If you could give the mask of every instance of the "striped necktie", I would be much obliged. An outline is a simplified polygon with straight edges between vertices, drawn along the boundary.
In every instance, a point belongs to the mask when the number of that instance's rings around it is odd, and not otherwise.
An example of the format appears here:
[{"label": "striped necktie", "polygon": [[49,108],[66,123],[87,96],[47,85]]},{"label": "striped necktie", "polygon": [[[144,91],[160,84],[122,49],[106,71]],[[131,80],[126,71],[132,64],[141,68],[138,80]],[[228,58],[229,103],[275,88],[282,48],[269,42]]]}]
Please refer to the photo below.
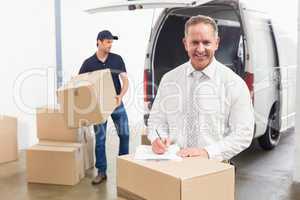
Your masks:
[{"label": "striped necktie", "polygon": [[187,105],[186,130],[186,144],[188,148],[193,148],[198,147],[199,143],[198,139],[199,139],[200,130],[199,117],[199,109],[198,100],[197,96],[199,96],[200,88],[200,82],[202,78],[204,78],[203,72],[199,71],[195,71],[192,73],[191,82],[189,96],[188,107]]}]

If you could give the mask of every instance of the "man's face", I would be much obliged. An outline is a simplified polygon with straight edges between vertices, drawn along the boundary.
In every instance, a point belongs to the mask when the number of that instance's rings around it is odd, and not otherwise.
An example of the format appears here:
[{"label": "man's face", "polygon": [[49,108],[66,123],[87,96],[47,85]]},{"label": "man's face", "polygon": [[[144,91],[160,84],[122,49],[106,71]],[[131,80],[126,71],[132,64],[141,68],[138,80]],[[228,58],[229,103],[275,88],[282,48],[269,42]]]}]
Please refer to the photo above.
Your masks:
[{"label": "man's face", "polygon": [[109,53],[111,49],[113,41],[112,39],[102,39],[104,40],[100,40],[96,41],[98,42],[98,50],[102,51],[106,53]]},{"label": "man's face", "polygon": [[183,40],[185,48],[187,52],[193,66],[195,68],[198,70],[201,70],[208,66],[211,63],[214,56],[216,50],[217,50],[219,42],[219,38],[215,35],[213,28],[211,25],[202,23],[198,23],[200,24],[193,25],[188,28],[188,30],[187,34]]}]

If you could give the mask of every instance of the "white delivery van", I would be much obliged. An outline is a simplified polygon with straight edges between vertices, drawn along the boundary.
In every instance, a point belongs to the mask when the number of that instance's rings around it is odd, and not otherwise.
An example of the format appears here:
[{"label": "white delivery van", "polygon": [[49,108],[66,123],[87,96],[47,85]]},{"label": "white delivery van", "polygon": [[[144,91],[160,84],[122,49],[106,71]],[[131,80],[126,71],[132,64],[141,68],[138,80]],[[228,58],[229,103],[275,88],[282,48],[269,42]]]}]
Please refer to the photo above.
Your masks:
[{"label": "white delivery van", "polygon": [[253,101],[255,113],[255,138],[257,138],[262,148],[268,150],[274,148],[278,143],[280,139],[280,133],[294,126],[295,122],[296,65],[297,58],[296,57],[297,49],[296,44],[288,33],[280,29],[281,25],[268,17],[266,13],[262,12],[243,1],[235,0],[168,0],[146,0],[130,0],[132,1],[115,2],[108,4],[98,5],[85,10],[90,13],[112,11],[163,8],[159,16],[155,18],[155,22],[151,32],[148,48],[146,53],[144,77],[144,87],[146,111],[144,117],[146,127],[149,112],[162,76],[175,67],[180,65],[188,60],[182,41],[184,34],[184,24],[190,17],[198,14],[207,15],[215,19],[219,28],[220,43],[219,48],[216,53],[216,59],[227,66],[244,79],[250,91]]}]

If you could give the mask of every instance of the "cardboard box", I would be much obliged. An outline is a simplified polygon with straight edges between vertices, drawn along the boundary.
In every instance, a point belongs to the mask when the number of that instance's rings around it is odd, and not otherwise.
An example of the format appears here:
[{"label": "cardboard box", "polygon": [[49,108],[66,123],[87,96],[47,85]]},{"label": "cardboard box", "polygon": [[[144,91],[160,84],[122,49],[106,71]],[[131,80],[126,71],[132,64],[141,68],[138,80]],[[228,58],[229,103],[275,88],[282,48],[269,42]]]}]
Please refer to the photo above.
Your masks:
[{"label": "cardboard box", "polygon": [[230,165],[211,160],[201,158],[197,157],[184,159],[183,161],[140,161],[134,160],[132,155],[122,156],[117,158],[117,191],[118,197],[128,200],[135,199],[160,200],[197,200],[201,199],[210,200],[234,200],[234,179],[234,167]]},{"label": "cardboard box", "polygon": [[144,145],[151,145],[151,142],[148,138],[146,134],[142,134],[141,137],[141,144]]},{"label": "cardboard box", "polygon": [[0,116],[0,163],[2,163],[17,160],[18,156],[18,152],[17,135],[17,119],[12,117],[1,115]]},{"label": "cardboard box", "polygon": [[80,179],[84,178],[85,176],[85,156],[88,156],[86,155],[85,154],[84,143],[75,143],[59,142],[43,140],[38,143],[38,145],[45,146],[62,147],[71,147],[78,148],[79,150],[78,164],[80,175]]},{"label": "cardboard box", "polygon": [[75,128],[97,124],[105,122],[110,115],[116,107],[116,93],[112,78],[111,73],[109,69],[105,69],[79,75],[75,77],[71,80],[65,85],[58,89],[57,93],[58,95],[58,100],[62,106],[64,117],[67,123],[69,128]]},{"label": "cardboard box", "polygon": [[84,175],[83,170],[83,157],[82,150],[79,146],[82,144],[70,144],[70,146],[60,146],[53,144],[52,145],[43,143],[35,145],[26,151],[27,161],[27,181],[30,183],[43,183],[47,184],[68,185],[73,185],[77,184]]},{"label": "cardboard box", "polygon": [[60,112],[59,108],[51,108],[43,107],[37,109],[36,119],[37,121],[37,137],[41,140],[66,141],[64,142],[78,142],[79,140],[78,130],[74,129],[68,128],[63,116],[63,113]]},{"label": "cardboard box", "polygon": [[145,126],[142,131],[141,138],[141,145],[151,145],[151,141],[149,140],[147,136],[148,132],[146,131],[148,130]]}]

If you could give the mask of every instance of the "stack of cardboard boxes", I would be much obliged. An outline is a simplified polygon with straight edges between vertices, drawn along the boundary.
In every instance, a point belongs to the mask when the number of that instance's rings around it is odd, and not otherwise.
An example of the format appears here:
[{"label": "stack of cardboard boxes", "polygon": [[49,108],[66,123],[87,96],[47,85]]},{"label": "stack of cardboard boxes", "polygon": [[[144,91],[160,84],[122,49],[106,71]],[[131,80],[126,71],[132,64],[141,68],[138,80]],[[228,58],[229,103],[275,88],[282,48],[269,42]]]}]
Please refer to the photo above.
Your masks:
[{"label": "stack of cardboard boxes", "polygon": [[12,161],[17,160],[18,156],[17,137],[17,120],[16,118],[3,115],[0,115],[0,163],[4,163]]},{"label": "stack of cardboard boxes", "polygon": [[94,150],[92,137],[88,126],[106,121],[116,107],[115,92],[110,70],[102,70],[80,75],[74,78],[69,82],[57,91],[60,109],[56,108],[51,109],[46,107],[37,109],[37,134],[40,142],[27,150],[27,174],[28,182],[69,185],[76,185],[84,176],[85,170],[93,167],[94,161]]},{"label": "stack of cardboard boxes", "polygon": [[63,118],[63,114],[58,109],[45,107],[37,109],[37,135],[40,142],[28,149],[26,153],[27,157],[27,182],[36,183],[60,184],[65,185],[76,185],[84,176],[84,155],[83,144],[80,142],[78,129],[72,129],[68,128]]}]

